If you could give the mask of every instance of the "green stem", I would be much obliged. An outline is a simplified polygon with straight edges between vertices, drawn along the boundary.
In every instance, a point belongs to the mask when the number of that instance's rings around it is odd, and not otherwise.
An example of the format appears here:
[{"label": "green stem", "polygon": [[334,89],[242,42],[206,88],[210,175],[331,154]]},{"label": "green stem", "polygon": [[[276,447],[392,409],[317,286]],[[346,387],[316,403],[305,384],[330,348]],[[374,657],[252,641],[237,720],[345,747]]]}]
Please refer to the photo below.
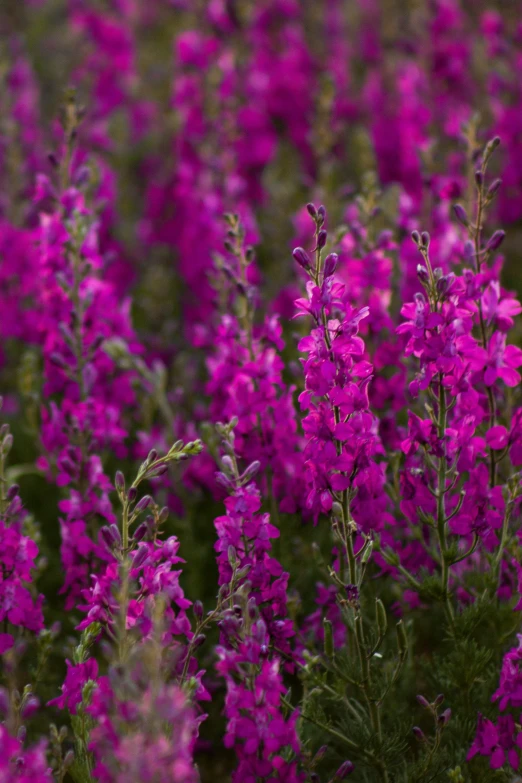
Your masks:
[{"label": "green stem", "polygon": [[493,569],[494,577],[494,583],[497,589],[498,589],[500,582],[502,561],[509,533],[509,524],[513,505],[512,501],[507,501],[503,521],[501,538],[497,554],[495,556]]},{"label": "green stem", "polygon": [[[482,224],[484,216],[484,205],[483,183],[478,187],[478,195],[476,221],[473,233],[473,237],[475,257],[475,270],[477,274],[480,272],[480,249],[482,229]],[[481,299],[479,297],[478,305],[481,343],[482,347],[487,350],[488,342],[485,323],[484,319]],[[487,386],[487,391],[489,414],[489,427],[495,426],[496,421],[496,409],[492,388]],[[489,448],[489,466],[490,486],[493,487],[496,483],[496,461],[493,448]],[[483,164],[482,171],[484,175],[485,168]]]},{"label": "green stem", "polygon": [[[445,453],[439,459],[437,486],[437,534],[441,556],[442,567],[441,580],[441,586],[447,614],[452,625],[454,621],[454,612],[449,591],[450,564],[447,547],[446,528],[447,521],[445,507],[445,492],[447,477],[447,467]],[[441,375],[439,378],[439,386],[438,435],[439,439],[442,443],[445,435],[447,420],[446,397]]]}]

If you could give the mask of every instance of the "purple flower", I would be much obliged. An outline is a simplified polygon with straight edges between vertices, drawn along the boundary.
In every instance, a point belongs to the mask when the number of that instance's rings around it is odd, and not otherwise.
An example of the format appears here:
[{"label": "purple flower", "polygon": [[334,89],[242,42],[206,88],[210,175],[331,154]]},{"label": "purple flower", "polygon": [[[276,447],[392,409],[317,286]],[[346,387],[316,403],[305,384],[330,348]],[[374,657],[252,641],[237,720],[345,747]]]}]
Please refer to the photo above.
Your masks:
[{"label": "purple flower", "polygon": [[497,725],[479,714],[476,737],[468,753],[467,758],[469,760],[478,754],[490,757],[490,765],[492,769],[500,769],[507,761],[514,770],[518,770],[519,762],[519,754],[517,749],[522,748],[522,733],[515,729],[515,723],[512,716],[508,715],[499,717]]},{"label": "purple flower", "polygon": [[48,702],[49,705],[55,705],[62,709],[68,709],[72,714],[76,714],[77,708],[82,701],[82,690],[86,683],[90,681],[96,681],[98,676],[98,663],[93,657],[84,662],[74,665],[66,659],[67,669],[66,679],[61,687],[62,694]]},{"label": "purple flower", "polygon": [[11,736],[5,725],[0,725],[0,779],[8,783],[51,783],[54,779],[52,770],[48,765],[46,757],[46,742],[42,740],[28,749],[24,749],[22,739]]},{"label": "purple flower", "polygon": [[499,378],[503,380],[508,387],[515,387],[520,383],[521,379],[520,373],[515,368],[522,366],[522,349],[512,345],[506,345],[506,336],[499,332],[494,332],[488,344],[488,357],[484,377],[484,381],[487,386],[491,386]]}]

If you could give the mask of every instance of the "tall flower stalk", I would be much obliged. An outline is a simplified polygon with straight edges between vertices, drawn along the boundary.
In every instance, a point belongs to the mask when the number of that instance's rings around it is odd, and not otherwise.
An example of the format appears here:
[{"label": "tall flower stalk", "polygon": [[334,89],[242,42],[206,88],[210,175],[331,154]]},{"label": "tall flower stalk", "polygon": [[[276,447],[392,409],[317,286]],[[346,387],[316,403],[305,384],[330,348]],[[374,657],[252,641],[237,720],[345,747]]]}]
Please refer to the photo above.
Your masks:
[{"label": "tall flower stalk", "polygon": [[[308,440],[305,450],[305,464],[309,478],[308,506],[313,510],[315,519],[324,513],[329,517],[337,552],[336,566],[329,569],[330,577],[337,589],[337,600],[353,639],[359,665],[358,674],[345,682],[359,690],[364,700],[375,745],[371,752],[346,743],[376,769],[383,781],[389,781],[389,769],[383,755],[382,709],[385,696],[396,680],[407,656],[407,643],[402,621],[397,626],[398,654],[397,665],[384,689],[380,689],[375,678],[375,656],[386,635],[386,612],[381,601],[376,604],[378,630],[377,643],[369,643],[362,590],[364,574],[372,552],[372,530],[363,528],[357,521],[358,495],[361,486],[370,487],[370,495],[384,492],[384,472],[377,460],[382,451],[374,417],[369,411],[368,388],[372,375],[372,366],[365,356],[364,343],[358,334],[360,322],[369,315],[368,308],[354,309],[347,303],[343,285],[334,278],[339,258],[334,252],[322,257],[328,237],[325,227],[326,209],[309,204],[308,210],[315,225],[313,260],[303,248],[296,248],[293,253],[295,261],[308,273],[307,298],[296,301],[298,315],[312,316],[315,325],[310,335],[300,340],[299,349],[304,352],[305,391],[300,396],[301,407],[310,410],[303,420],[303,428]],[[330,668],[333,655],[330,629],[327,620],[325,640],[326,668]]]}]

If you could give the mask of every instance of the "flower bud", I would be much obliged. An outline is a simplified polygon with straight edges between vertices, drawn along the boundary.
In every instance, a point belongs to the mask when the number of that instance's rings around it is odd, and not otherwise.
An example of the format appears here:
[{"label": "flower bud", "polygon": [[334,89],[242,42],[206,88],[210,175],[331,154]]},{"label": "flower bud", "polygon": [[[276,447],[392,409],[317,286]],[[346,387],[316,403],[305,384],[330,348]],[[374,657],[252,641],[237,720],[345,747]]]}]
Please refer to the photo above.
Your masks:
[{"label": "flower bud", "polygon": [[417,740],[423,742],[427,742],[426,737],[424,733],[420,727],[416,726],[414,726],[412,730]]},{"label": "flower bud", "polygon": [[475,181],[478,187],[481,187],[483,183],[483,175],[481,170],[479,169],[478,168],[475,172],[474,177],[475,177]]},{"label": "flower bud", "polygon": [[321,761],[322,761],[328,750],[328,746],[326,745],[322,745],[315,754],[313,758],[312,763],[315,765]]},{"label": "flower bud", "polygon": [[[147,472],[147,478],[154,478],[163,475],[167,472],[168,468],[168,463],[164,462],[157,465]],[[180,453],[176,459],[181,460],[187,458],[186,454]]]},{"label": "flower bud", "polygon": [[[67,726],[62,726],[57,734],[58,740],[62,744],[68,736],[68,730]],[[54,728],[56,733],[56,728],[53,723],[51,728]]]},{"label": "flower bud", "polygon": [[419,264],[417,266],[417,275],[421,283],[426,284],[429,282],[429,274],[427,269],[423,265]]},{"label": "flower bud", "polygon": [[135,500],[137,495],[137,491],[136,487],[131,486],[127,494],[127,497],[128,501],[132,503]]},{"label": "flower bud", "polygon": [[12,434],[8,433],[5,437],[2,444],[2,450],[5,455],[7,455],[10,451],[12,447],[14,439]]},{"label": "flower bud", "polygon": [[377,249],[386,249],[393,238],[393,233],[390,229],[386,229],[381,231],[378,236],[376,240],[376,245]]},{"label": "flower bud", "polygon": [[201,646],[203,645],[206,640],[206,635],[204,634],[198,634],[193,641],[193,645],[194,649],[196,649]]},{"label": "flower bud", "polygon": [[228,584],[222,584],[219,590],[219,596],[221,600],[225,600],[229,597],[230,593],[230,589]]},{"label": "flower bud", "polygon": [[6,495],[6,499],[9,503],[10,502],[17,496],[18,496],[19,490],[19,485],[17,484],[12,484],[7,491]]},{"label": "flower bud", "polygon": [[367,565],[371,557],[373,550],[373,541],[370,540],[366,547],[365,545],[361,559],[361,564],[363,565]]},{"label": "flower bud", "polygon": [[153,501],[152,497],[150,495],[146,495],[142,497],[138,503],[135,508],[135,513],[140,512],[146,509]]},{"label": "flower bud", "polygon": [[487,243],[486,250],[491,252],[496,250],[502,243],[505,237],[505,232],[502,230],[496,230]]},{"label": "flower bud", "polygon": [[499,136],[495,136],[494,138],[489,141],[486,145],[484,153],[485,157],[489,157],[492,153],[499,145],[501,140]]},{"label": "flower bud", "polygon": [[350,774],[354,771],[354,766],[352,762],[346,759],[340,766],[335,774],[335,780],[341,781],[345,779]]},{"label": "flower bud", "polygon": [[11,517],[17,515],[21,511],[22,507],[22,503],[21,499],[17,494],[8,506],[6,510],[6,516]]},{"label": "flower bud", "polygon": [[230,455],[224,455],[221,460],[223,466],[226,472],[233,476],[235,471],[235,467],[233,459]]},{"label": "flower bud", "polygon": [[416,698],[418,702],[423,708],[428,709],[430,708],[430,705],[428,701],[425,697],[421,695],[417,695]]},{"label": "flower bud", "polygon": [[216,483],[228,489],[233,488],[233,482],[222,472],[216,472],[215,477]]},{"label": "flower bud", "polygon": [[331,509],[332,513],[337,519],[341,519],[343,514],[343,510],[342,505],[338,501],[334,501],[332,504],[332,508]]},{"label": "flower bud", "polygon": [[262,464],[257,460],[255,460],[248,466],[241,476],[241,479],[245,481],[250,481],[258,472]]},{"label": "flower bud", "polygon": [[319,206],[317,213],[317,218],[319,225],[323,225],[325,221],[326,217],[326,209],[323,204]]},{"label": "flower bud", "polygon": [[32,695],[25,700],[25,701],[21,710],[21,716],[24,720],[29,718],[36,713],[40,705],[40,702],[38,698]]},{"label": "flower bud", "polygon": [[120,531],[118,527],[114,522],[112,524],[103,528],[100,532],[106,531],[106,540],[110,540],[110,546],[115,546],[121,545],[121,536]]},{"label": "flower bud", "polygon": [[498,178],[497,177],[490,185],[487,192],[487,198],[491,198],[496,194],[500,187],[502,183],[502,179]]},{"label": "flower bud", "polygon": [[437,279],[436,287],[439,294],[444,295],[450,290],[453,285],[455,278],[454,273],[449,273],[448,275],[442,276],[438,281]]},{"label": "flower bud", "polygon": [[227,555],[229,564],[232,569],[236,568],[238,564],[236,549],[233,545],[228,545]]},{"label": "flower bud", "polygon": [[237,572],[237,578],[240,580],[244,579],[249,573],[252,567],[252,565],[251,564],[247,564],[240,568]]},{"label": "flower bud", "polygon": [[99,534],[104,543],[107,547],[111,550],[114,543],[108,527],[105,526],[100,529]]},{"label": "flower bud", "polygon": [[132,564],[132,567],[137,569],[144,565],[149,556],[149,547],[145,544],[140,544],[139,548],[135,551]]},{"label": "flower bud", "polygon": [[467,214],[463,206],[459,204],[455,204],[453,208],[454,210],[455,216],[459,223],[461,223],[464,227],[468,227],[469,221]]},{"label": "flower bud", "polygon": [[146,535],[148,531],[148,527],[145,523],[141,523],[134,532],[133,536],[133,540],[137,543],[143,540]]},{"label": "flower bud", "polygon": [[100,537],[107,548],[112,549],[112,545],[113,543],[111,535],[108,527],[102,527],[100,530]]},{"label": "flower bud", "polygon": [[195,617],[199,620],[201,620],[203,616],[204,611],[202,602],[200,600],[196,600],[193,605],[193,610]]},{"label": "flower bud", "polygon": [[411,237],[414,243],[418,246],[420,245],[421,239],[420,233],[416,230],[415,230],[411,232]]},{"label": "flower bud", "polygon": [[451,709],[447,708],[442,714],[438,716],[437,721],[439,726],[446,726],[449,721],[451,717]]},{"label": "flower bud", "polygon": [[338,255],[335,253],[331,253],[327,255],[324,264],[324,277],[326,278],[331,277],[334,273],[336,269],[338,262]]},{"label": "flower bud", "polygon": [[263,619],[260,618],[252,627],[252,633],[253,637],[258,643],[263,644],[266,642],[267,634],[267,629],[266,624]]},{"label": "flower bud", "polygon": [[317,211],[313,203],[309,203],[305,206],[310,216],[315,219],[317,215]]},{"label": "flower bud", "polygon": [[158,455],[158,453],[156,449],[151,449],[147,457],[147,463],[152,463],[157,459]]},{"label": "flower bud", "polygon": [[467,240],[464,245],[463,252],[463,258],[466,263],[473,263],[475,255],[475,251],[474,246],[471,240]]},{"label": "flower bud", "polygon": [[444,699],[444,694],[438,694],[433,703],[433,706],[436,707],[440,706],[443,703]]},{"label": "flower bud", "polygon": [[294,259],[303,269],[308,270],[312,269],[312,264],[311,259],[307,252],[301,247],[298,247],[294,249],[292,254]]},{"label": "flower bud", "polygon": [[164,506],[161,510],[158,516],[158,524],[160,525],[164,524],[167,520],[169,515],[169,511],[168,507]]},{"label": "flower bud", "polygon": [[428,232],[424,230],[421,234],[421,241],[423,248],[428,249],[430,244],[430,236]]}]

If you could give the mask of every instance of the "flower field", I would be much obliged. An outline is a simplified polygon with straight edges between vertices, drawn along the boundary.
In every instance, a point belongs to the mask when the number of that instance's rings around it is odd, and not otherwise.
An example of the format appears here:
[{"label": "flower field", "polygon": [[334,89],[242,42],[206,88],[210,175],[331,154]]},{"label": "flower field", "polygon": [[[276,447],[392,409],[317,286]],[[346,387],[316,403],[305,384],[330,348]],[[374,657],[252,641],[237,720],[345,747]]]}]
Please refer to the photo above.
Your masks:
[{"label": "flower field", "polygon": [[522,1],[504,0],[3,0],[0,14],[0,783],[359,783],[515,783],[522,780],[522,310]]}]

